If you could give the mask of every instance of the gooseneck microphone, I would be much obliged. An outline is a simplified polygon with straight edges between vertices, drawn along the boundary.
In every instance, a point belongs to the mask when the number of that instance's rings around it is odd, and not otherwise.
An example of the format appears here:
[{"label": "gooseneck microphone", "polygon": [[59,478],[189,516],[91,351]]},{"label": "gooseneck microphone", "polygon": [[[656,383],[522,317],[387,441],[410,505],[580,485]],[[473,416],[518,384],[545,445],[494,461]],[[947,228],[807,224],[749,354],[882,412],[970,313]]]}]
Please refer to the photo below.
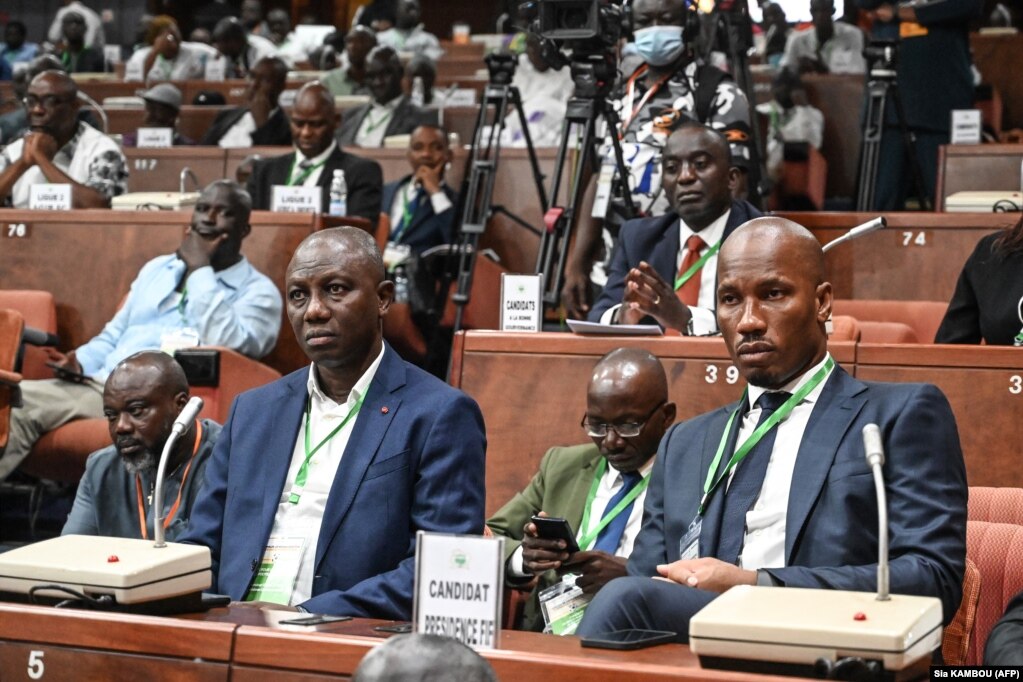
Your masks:
[{"label": "gooseneck microphone", "polygon": [[22,343],[37,346],[45,346],[56,347],[59,343],[59,338],[55,335],[45,331],[25,326],[22,331]]},{"label": "gooseneck microphone", "polygon": [[890,600],[889,591],[889,555],[887,505],[882,469],[885,459],[883,444],[880,430],[877,424],[871,423],[863,427],[862,434],[866,460],[872,471],[876,493],[878,512],[878,543],[877,594],[876,599],[880,601],[886,601]]},{"label": "gooseneck microphone", "polygon": [[187,402],[172,425],[171,432],[162,451],[157,471],[154,494],[154,547],[161,548],[166,546],[163,522],[163,487],[167,462],[171,451],[179,438],[196,418],[203,406],[203,400],[197,396],[193,396]]},{"label": "gooseneck microphone", "polygon": [[866,235],[877,230],[887,227],[887,221],[882,215],[869,221],[854,227],[844,234],[836,239],[826,244],[822,247],[822,251],[826,253],[831,249],[838,245]]}]

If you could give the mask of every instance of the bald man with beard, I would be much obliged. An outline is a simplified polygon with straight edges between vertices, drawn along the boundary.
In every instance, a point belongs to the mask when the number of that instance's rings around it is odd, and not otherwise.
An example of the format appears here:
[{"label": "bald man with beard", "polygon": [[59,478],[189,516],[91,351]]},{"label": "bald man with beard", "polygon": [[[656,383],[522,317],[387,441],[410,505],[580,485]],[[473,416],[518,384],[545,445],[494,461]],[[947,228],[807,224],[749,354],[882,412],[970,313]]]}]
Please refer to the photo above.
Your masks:
[{"label": "bald man with beard", "polygon": [[[966,549],[966,474],[954,416],[943,393],[932,385],[862,382],[846,373],[828,353],[825,325],[832,308],[832,285],[826,280],[821,246],[807,229],[781,218],[759,218],[748,223],[723,244],[718,259],[717,316],[731,359],[749,385],[740,401],[672,427],[661,442],[647,493],[643,526],[629,561],[629,576],[610,582],[591,602],[577,633],[585,636],[629,627],[677,632],[677,641],[687,642],[690,617],[727,589],[739,584],[869,591],[876,589],[878,538],[875,486],[863,452],[862,428],[868,424],[879,425],[886,455],[884,472],[889,514],[891,593],[939,597],[946,625],[953,619],[961,599]],[[754,436],[764,422],[767,430]]]}]

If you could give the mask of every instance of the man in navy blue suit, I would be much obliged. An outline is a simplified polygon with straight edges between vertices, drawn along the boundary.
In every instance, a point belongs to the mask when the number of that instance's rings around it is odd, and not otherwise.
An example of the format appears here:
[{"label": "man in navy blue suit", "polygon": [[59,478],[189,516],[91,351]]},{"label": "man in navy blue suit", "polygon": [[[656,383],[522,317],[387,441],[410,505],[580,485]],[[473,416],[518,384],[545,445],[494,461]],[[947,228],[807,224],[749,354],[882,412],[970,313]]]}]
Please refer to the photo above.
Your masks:
[{"label": "man in navy blue suit", "polygon": [[955,420],[944,395],[932,385],[869,383],[852,378],[829,356],[824,325],[831,312],[832,286],[824,280],[823,254],[817,240],[803,227],[779,218],[761,218],[744,225],[722,248],[718,264],[717,315],[731,358],[749,385],[741,401],[674,426],[662,440],[648,486],[643,525],[628,564],[629,576],[610,582],[590,604],[577,633],[584,635],[625,628],[672,630],[687,642],[689,618],[723,591],[740,584],[873,591],[876,587],[878,540],[875,489],[862,447],[861,429],[872,422],[880,427],[886,454],[884,469],[889,517],[891,592],[941,598],[945,623],[950,622],[959,606],[966,551],[966,476]]},{"label": "man in navy blue suit", "polygon": [[741,172],[731,164],[730,144],[721,132],[697,122],[686,122],[667,139],[662,156],[662,186],[673,210],[662,216],[631,220],[622,226],[605,287],[588,315],[590,320],[613,324],[634,324],[653,320],[665,328],[685,334],[706,334],[716,331],[714,296],[717,253],[721,245],[739,226],[762,214],[748,202],[732,199],[731,191]]},{"label": "man in navy blue suit", "polygon": [[413,172],[400,180],[384,185],[382,208],[389,214],[391,229],[388,241],[392,244],[405,245],[414,253],[418,254],[434,246],[450,243],[453,238],[452,229],[455,215],[456,194],[444,181],[445,168],[452,158],[446,131],[440,126],[425,124],[417,127],[410,136],[408,158]]},{"label": "man in navy blue suit", "polygon": [[347,226],[311,234],[297,249],[286,273],[287,310],[296,338],[313,365],[237,398],[208,466],[204,486],[183,540],[210,547],[213,560],[214,590],[265,608],[302,610],[319,613],[405,620],[411,617],[416,532],[479,533],[483,530],[485,434],[481,411],[472,399],[400,359],[382,340],[381,324],[393,297],[394,285],[385,279],[381,256],[370,234]]}]

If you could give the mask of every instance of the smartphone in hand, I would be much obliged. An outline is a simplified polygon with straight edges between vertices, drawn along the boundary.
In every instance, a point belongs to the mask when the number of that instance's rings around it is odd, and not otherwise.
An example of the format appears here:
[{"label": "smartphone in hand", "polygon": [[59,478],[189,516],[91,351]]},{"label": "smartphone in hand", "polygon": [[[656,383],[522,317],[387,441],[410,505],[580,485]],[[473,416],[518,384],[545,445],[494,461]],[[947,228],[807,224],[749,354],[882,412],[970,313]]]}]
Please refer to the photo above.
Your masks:
[{"label": "smartphone in hand", "polygon": [[553,540],[564,540],[566,544],[566,551],[571,554],[580,551],[580,549],[575,538],[575,534],[566,519],[558,517],[545,517],[533,515],[531,520],[536,526],[539,537],[544,539]]}]

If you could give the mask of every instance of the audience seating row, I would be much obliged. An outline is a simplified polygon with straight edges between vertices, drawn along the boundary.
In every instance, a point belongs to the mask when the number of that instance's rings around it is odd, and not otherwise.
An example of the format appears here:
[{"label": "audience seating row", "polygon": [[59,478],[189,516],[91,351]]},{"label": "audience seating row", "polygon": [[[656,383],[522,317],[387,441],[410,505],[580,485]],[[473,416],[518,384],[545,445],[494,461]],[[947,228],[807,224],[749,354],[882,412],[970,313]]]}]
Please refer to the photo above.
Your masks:
[{"label": "audience seating row", "polygon": [[[645,348],[661,358],[668,375],[671,396],[678,406],[678,419],[682,421],[740,398],[744,384],[729,359],[722,339],[685,339],[661,337],[581,337],[568,334],[521,334],[473,331],[456,336],[451,382],[479,401],[488,426],[487,507],[488,515],[526,485],[548,447],[588,441],[578,424],[585,411],[585,387],[594,364],[605,352],[620,346]],[[831,354],[850,374],[869,381],[932,382],[945,392],[956,415],[970,484],[1023,487],[1015,444],[1023,440],[1023,426],[1016,417],[1023,400],[1023,387],[1017,352],[1010,348],[916,345],[890,345],[832,341]]]}]

